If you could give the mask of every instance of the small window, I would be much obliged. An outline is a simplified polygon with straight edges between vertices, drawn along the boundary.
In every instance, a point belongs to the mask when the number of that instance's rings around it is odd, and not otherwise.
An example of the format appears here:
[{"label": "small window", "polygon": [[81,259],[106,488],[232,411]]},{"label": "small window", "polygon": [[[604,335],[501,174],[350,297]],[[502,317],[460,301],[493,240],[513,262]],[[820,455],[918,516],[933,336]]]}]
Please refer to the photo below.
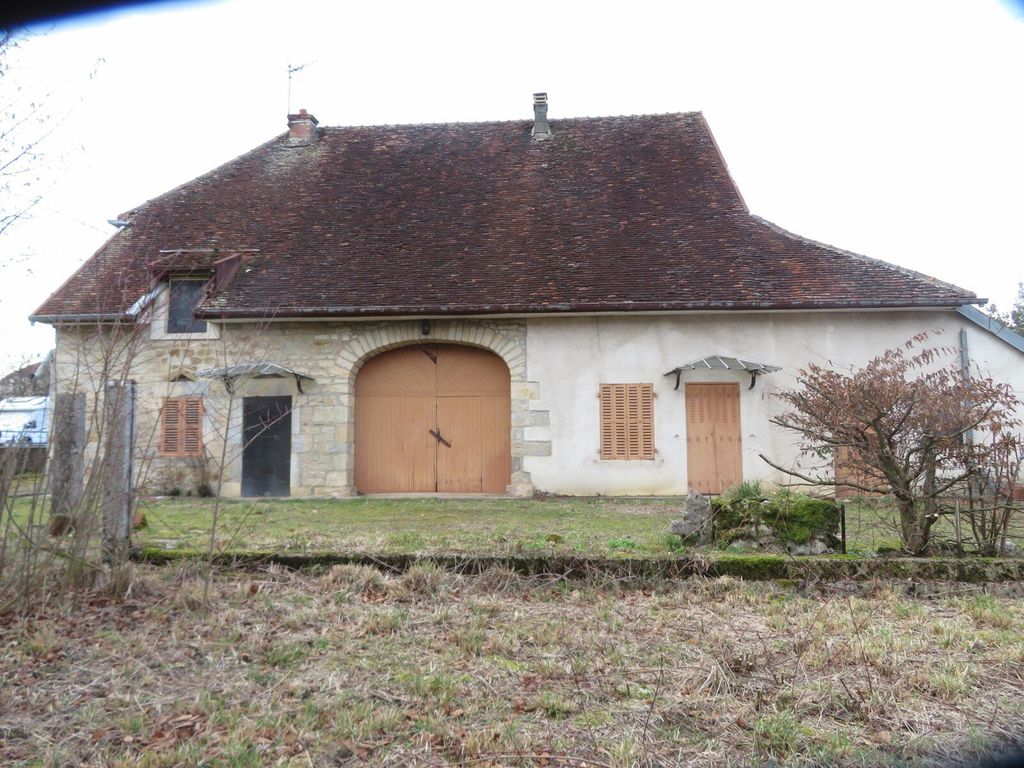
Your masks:
[{"label": "small window", "polygon": [[167,333],[202,333],[206,331],[207,325],[206,321],[197,319],[192,315],[194,310],[201,300],[206,283],[205,279],[172,279],[169,284],[169,294],[167,328]]},{"label": "small window", "polygon": [[183,457],[201,456],[203,452],[202,432],[203,410],[203,401],[201,397],[172,397],[165,400],[161,415],[161,424],[160,455]]},{"label": "small window", "polygon": [[605,460],[654,460],[653,384],[600,384],[600,412],[601,458]]}]

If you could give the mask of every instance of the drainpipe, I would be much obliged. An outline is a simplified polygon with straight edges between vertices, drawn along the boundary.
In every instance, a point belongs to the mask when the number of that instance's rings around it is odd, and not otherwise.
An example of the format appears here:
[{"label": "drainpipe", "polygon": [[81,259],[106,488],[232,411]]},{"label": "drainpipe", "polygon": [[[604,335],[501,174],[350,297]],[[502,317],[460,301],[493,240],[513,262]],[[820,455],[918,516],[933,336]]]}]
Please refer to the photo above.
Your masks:
[{"label": "drainpipe", "polygon": [[[961,372],[964,383],[968,380],[970,373],[970,361],[966,328],[961,328],[959,336],[961,365]],[[962,545],[960,537],[960,512],[958,499],[956,510],[957,552],[961,555]],[[969,429],[963,434],[962,438],[966,446],[973,444],[974,438],[973,429]],[[974,470],[973,462],[968,451],[968,469]],[[976,481],[972,478],[968,478],[968,488],[973,489]]]},{"label": "drainpipe", "polygon": [[[968,343],[967,332],[966,328],[961,328],[959,336],[961,368],[961,372],[965,383],[970,375],[970,363]],[[973,429],[964,432],[964,438],[967,443],[973,443]]]},{"label": "drainpipe", "polygon": [[959,333],[960,353],[962,374],[965,380],[966,380],[969,375],[969,354],[967,336],[967,332],[965,328],[961,328]]}]

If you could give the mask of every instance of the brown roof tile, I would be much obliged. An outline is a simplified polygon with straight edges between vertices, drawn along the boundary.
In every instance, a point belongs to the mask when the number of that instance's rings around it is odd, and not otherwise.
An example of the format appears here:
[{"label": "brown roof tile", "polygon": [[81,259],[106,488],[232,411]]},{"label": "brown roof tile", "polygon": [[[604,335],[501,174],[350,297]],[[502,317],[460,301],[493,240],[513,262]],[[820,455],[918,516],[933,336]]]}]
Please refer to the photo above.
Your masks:
[{"label": "brown roof tile", "polygon": [[242,266],[230,281],[199,308],[204,316],[328,316],[711,309],[949,306],[979,301],[973,293],[914,272],[795,236],[748,213],[701,114],[553,120],[550,140],[532,141],[529,122],[326,128],[314,144],[293,147],[283,135],[127,214],[133,225],[118,233],[36,311],[35,318],[121,313],[148,290],[168,251],[213,249],[225,255],[243,251]]}]

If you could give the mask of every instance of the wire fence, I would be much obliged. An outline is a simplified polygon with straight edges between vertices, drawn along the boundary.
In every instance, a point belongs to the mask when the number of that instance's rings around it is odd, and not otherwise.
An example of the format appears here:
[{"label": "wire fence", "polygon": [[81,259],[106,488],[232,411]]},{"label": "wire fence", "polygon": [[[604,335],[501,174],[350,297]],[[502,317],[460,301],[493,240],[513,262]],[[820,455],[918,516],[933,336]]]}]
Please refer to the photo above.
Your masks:
[{"label": "wire fence", "polygon": [[[1010,507],[981,506],[964,498],[947,498],[940,503],[938,516],[931,527],[932,549],[936,553],[958,555],[1024,554],[1024,500],[1011,500]],[[844,500],[846,551],[852,553],[873,553],[899,550],[901,546],[901,531],[899,510],[890,496],[856,497]]]}]

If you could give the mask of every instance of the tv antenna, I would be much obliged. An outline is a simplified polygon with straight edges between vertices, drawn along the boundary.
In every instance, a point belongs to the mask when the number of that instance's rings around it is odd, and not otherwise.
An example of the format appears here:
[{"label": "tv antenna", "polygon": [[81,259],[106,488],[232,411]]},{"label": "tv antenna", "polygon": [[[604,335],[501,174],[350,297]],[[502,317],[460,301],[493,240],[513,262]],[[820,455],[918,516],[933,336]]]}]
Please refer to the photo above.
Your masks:
[{"label": "tv antenna", "polygon": [[289,63],[287,66],[288,86],[287,113],[291,115],[292,75],[302,71],[306,68],[316,63],[316,60],[299,65],[293,65]]}]

